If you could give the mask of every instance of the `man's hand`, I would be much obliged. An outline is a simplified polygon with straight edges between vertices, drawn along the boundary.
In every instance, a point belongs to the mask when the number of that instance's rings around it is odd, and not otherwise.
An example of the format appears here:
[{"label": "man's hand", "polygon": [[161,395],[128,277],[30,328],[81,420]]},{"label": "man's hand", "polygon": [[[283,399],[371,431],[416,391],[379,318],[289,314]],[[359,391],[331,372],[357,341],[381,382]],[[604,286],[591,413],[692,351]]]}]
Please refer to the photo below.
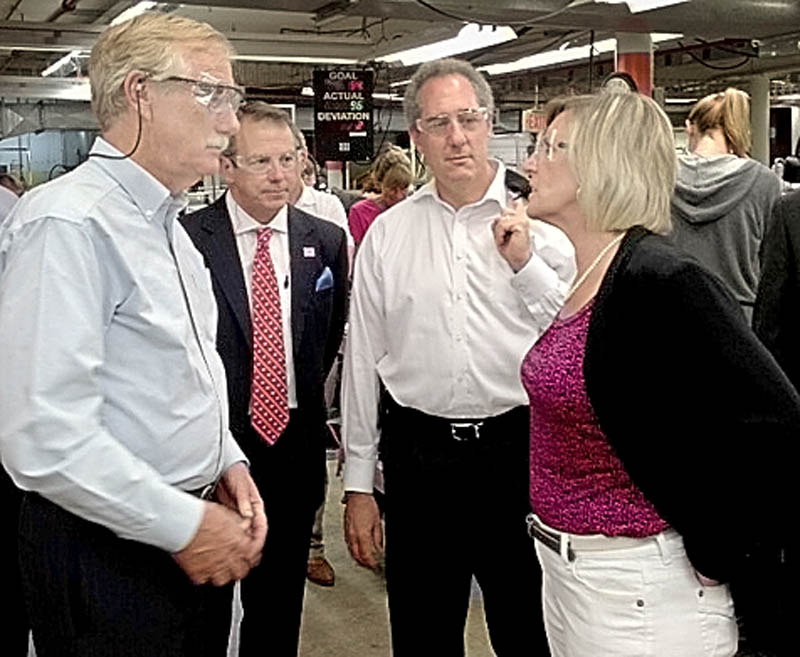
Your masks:
[{"label": "man's hand", "polygon": [[494,221],[492,225],[495,243],[500,253],[509,264],[514,272],[521,270],[531,257],[531,250],[529,226],[529,219],[526,213],[526,207],[524,203],[518,200],[511,206],[506,207],[499,218]]},{"label": "man's hand", "polygon": [[351,492],[347,494],[344,523],[345,539],[352,557],[362,566],[374,570],[378,569],[378,555],[383,554],[383,534],[378,507],[372,494]]},{"label": "man's hand", "polygon": [[246,465],[241,461],[231,466],[222,476],[215,491],[215,496],[220,503],[239,514],[243,518],[250,520],[249,532],[252,539],[251,548],[252,552],[248,559],[252,567],[259,563],[267,532],[267,522],[263,502]]},{"label": "man's hand", "polygon": [[252,534],[253,518],[243,518],[223,505],[212,502],[204,502],[204,513],[199,528],[190,542],[183,550],[173,554],[173,558],[195,584],[204,584],[208,582],[220,586],[234,580],[240,580],[246,575],[254,564],[252,560],[254,538]]}]

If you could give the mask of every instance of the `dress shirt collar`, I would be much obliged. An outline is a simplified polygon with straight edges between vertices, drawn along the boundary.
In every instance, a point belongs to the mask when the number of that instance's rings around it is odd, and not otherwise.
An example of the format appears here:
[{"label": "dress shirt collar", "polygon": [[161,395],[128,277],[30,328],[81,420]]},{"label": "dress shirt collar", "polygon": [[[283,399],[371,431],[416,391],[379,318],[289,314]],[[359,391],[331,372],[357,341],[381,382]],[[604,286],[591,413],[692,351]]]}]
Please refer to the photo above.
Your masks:
[{"label": "dress shirt collar", "polygon": [[287,204],[282,207],[268,224],[263,223],[258,221],[246,212],[235,200],[229,190],[226,194],[226,203],[235,235],[239,235],[250,232],[257,232],[263,228],[268,227],[272,230],[281,233],[288,233],[288,217]]},{"label": "dress shirt collar", "polygon": [[[495,170],[495,174],[484,196],[478,201],[468,205],[473,206],[477,206],[489,201],[494,201],[502,208],[508,204],[508,194],[505,184],[505,166],[501,161],[493,159],[488,160]],[[441,199],[436,184],[435,178],[433,178],[409,198],[414,202],[419,202],[421,199],[429,197],[434,199],[438,203],[446,206],[451,207],[449,203]]]},{"label": "dress shirt collar", "polygon": [[[158,218],[161,222],[165,222],[166,218],[176,216],[178,212],[186,207],[189,199],[184,193],[173,197],[168,188],[155,178],[151,173],[129,158],[119,159],[112,159],[96,157],[93,161],[108,173],[120,186],[124,190],[148,221]],[[103,138],[98,136],[91,149],[90,154],[98,154],[119,156],[123,154]]]}]

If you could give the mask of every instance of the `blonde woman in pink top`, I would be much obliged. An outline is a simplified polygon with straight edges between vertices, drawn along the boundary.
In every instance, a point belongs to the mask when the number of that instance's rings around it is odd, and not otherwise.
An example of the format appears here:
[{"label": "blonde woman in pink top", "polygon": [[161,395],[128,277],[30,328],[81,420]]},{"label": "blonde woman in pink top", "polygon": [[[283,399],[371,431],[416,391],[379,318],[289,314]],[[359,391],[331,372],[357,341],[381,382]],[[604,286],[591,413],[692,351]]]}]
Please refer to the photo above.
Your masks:
[{"label": "blonde woman in pink top", "polygon": [[379,214],[407,197],[413,178],[410,161],[403,150],[395,146],[391,147],[378,156],[373,164],[373,182],[380,191],[376,196],[359,201],[352,206],[348,215],[348,224],[356,246],[361,242],[369,226]]},{"label": "blonde woman in pink top", "polygon": [[669,206],[677,167],[671,124],[655,101],[635,93],[607,94],[562,100],[532,156],[531,192],[526,212],[509,210],[495,224],[495,239],[500,253],[515,272],[530,258],[528,215],[561,228],[575,246],[577,273],[559,315],[521,362],[521,378],[530,400],[530,529],[543,570],[545,624],[552,657],[732,657],[737,651],[737,615],[750,648],[766,649],[769,655],[794,654],[776,649],[793,622],[787,602],[796,595],[789,582],[796,540],[791,529],[796,493],[789,482],[789,453],[800,431],[800,397],[749,328],[743,313],[723,283],[663,236],[670,230]]}]

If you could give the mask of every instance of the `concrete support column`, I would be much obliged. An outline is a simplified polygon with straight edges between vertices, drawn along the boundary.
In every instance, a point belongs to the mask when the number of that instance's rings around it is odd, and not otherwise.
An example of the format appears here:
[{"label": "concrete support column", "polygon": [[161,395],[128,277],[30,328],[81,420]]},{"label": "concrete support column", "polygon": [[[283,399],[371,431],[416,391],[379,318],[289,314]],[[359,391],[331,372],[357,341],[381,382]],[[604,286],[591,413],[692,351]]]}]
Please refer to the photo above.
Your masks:
[{"label": "concrete support column", "polygon": [[769,143],[770,113],[769,95],[770,87],[770,79],[763,74],[750,78],[751,112],[751,130],[752,138],[751,157],[769,166],[770,162]]},{"label": "concrete support column", "polygon": [[636,84],[639,92],[648,97],[652,97],[653,79],[653,65],[652,40],[649,33],[631,33],[621,32],[616,34],[615,71],[628,73],[632,77]]}]

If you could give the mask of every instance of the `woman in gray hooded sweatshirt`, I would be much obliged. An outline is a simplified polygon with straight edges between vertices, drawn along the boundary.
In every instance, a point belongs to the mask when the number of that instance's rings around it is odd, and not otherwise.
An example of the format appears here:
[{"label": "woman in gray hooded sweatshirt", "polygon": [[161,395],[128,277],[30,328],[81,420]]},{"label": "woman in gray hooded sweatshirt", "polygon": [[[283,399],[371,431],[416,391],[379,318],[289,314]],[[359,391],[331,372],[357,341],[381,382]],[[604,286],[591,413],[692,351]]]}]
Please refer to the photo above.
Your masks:
[{"label": "woman in gray hooded sweatshirt", "polygon": [[694,105],[686,122],[690,153],[680,158],[677,183],[672,203],[673,239],[677,245],[697,258],[705,267],[723,280],[750,320],[760,275],[760,249],[774,206],[780,196],[780,181],[768,168],[748,157],[751,140],[748,96],[740,90],[729,88],[724,92],[709,95]]}]

